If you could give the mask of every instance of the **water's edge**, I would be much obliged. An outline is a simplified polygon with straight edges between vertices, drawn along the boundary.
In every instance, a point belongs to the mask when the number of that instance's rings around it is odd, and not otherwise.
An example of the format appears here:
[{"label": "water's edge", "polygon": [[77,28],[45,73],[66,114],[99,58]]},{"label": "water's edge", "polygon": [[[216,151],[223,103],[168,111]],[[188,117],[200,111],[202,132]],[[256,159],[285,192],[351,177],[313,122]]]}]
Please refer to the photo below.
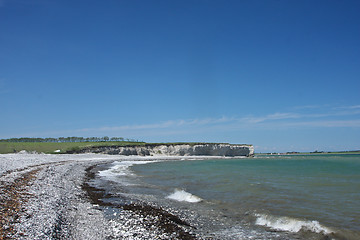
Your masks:
[{"label": "water's edge", "polygon": [[[92,204],[98,205],[112,222],[120,213],[129,212],[135,214],[138,219],[130,222],[122,217],[118,223],[124,225],[131,225],[130,230],[137,228],[140,223],[147,229],[151,229],[156,237],[161,239],[247,239],[250,237],[253,239],[315,239],[319,240],[328,239],[347,239],[347,237],[342,237],[330,232],[326,234],[322,231],[316,233],[309,231],[303,231],[294,233],[275,228],[268,224],[274,222],[273,216],[261,215],[256,216],[260,222],[255,223],[259,226],[242,225],[244,218],[249,218],[249,216],[240,216],[235,225],[229,225],[227,221],[220,222],[227,217],[225,212],[216,212],[222,216],[210,215],[205,217],[203,212],[197,210],[204,207],[205,203],[198,199],[193,199],[194,196],[180,189],[164,199],[158,196],[151,196],[140,197],[136,194],[133,194],[133,187],[125,188],[120,187],[110,180],[106,180],[100,175],[123,161],[95,165],[86,169],[86,177],[83,185],[83,189],[87,194]],[[175,203],[177,204],[168,203],[174,200],[178,201],[179,196],[176,194],[181,194],[181,198],[190,196],[192,201],[187,201],[183,204]],[[137,233],[135,233],[136,239],[152,239],[142,237]],[[215,230],[210,227],[215,224],[218,225]],[[170,161],[176,159],[162,159],[161,161]],[[138,222],[139,219],[146,219],[145,222]],[[128,167],[133,165],[127,165],[129,161],[123,163]],[[284,219],[275,219],[277,222]],[[154,158],[150,162],[156,162]],[[137,161],[137,164],[144,164]]]},{"label": "water's edge", "polygon": [[[87,194],[92,204],[98,205],[104,208],[115,208],[121,210],[131,211],[147,217],[147,221],[146,225],[150,225],[154,226],[165,233],[174,236],[178,239],[191,240],[196,238],[194,234],[189,231],[193,228],[190,224],[185,221],[161,208],[156,207],[140,201],[129,203],[117,203],[109,201],[104,201],[104,199],[108,199],[114,196],[106,192],[106,190],[95,187],[91,182],[95,177],[97,170],[98,165],[94,165],[86,169],[85,179],[82,188]],[[124,202],[128,201],[124,199]]]},{"label": "water's edge", "polygon": [[[135,218],[146,219],[145,228],[152,229],[157,239],[204,239],[208,240],[223,239],[248,239],[251,235],[253,239],[277,239],[281,240],[290,239],[299,239],[299,235],[272,230],[268,231],[260,227],[256,231],[243,228],[242,226],[230,226],[223,222],[224,215],[218,216],[215,212],[213,216],[206,216],[201,213],[196,211],[200,206],[190,206],[185,203],[181,206],[169,205],[160,200],[128,197],[128,195],[117,192],[111,192],[107,186],[99,184],[100,176],[99,178],[98,173],[107,169],[112,164],[97,164],[86,169],[85,179],[82,188],[87,194],[91,203],[100,207],[112,222],[115,218],[111,215],[117,215],[129,211],[135,214]],[[144,224],[136,219],[131,220],[127,215],[126,217],[120,217],[118,224],[125,226],[134,225],[125,231],[131,232],[134,229],[138,228],[137,224]],[[138,237],[130,239],[154,239],[140,236],[138,232],[133,235]]]}]

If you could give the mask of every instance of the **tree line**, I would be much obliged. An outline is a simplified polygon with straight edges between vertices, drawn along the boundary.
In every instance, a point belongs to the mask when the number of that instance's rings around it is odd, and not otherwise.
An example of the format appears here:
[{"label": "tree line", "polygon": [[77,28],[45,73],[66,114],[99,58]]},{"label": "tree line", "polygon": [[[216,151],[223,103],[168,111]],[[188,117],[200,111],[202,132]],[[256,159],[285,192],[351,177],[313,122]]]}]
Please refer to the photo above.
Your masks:
[{"label": "tree line", "polygon": [[26,137],[18,138],[0,139],[0,142],[53,142],[57,143],[68,142],[106,142],[113,141],[111,142],[119,141],[136,142],[140,142],[137,140],[120,137],[111,137],[106,136],[102,137],[69,137],[49,138],[30,138]]}]

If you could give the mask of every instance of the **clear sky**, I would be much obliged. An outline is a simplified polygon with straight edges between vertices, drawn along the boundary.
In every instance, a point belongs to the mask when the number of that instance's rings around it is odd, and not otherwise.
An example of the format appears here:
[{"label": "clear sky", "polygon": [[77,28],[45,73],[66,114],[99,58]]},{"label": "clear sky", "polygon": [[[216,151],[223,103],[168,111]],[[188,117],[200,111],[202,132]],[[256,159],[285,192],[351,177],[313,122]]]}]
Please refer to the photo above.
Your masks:
[{"label": "clear sky", "polygon": [[0,0],[0,138],[23,137],[98,136],[116,136],[152,142],[195,141],[241,143],[254,144],[257,152],[285,151],[348,150],[360,149],[360,1],[316,0],[217,1],[209,0],[130,0],[126,1],[114,0]]}]

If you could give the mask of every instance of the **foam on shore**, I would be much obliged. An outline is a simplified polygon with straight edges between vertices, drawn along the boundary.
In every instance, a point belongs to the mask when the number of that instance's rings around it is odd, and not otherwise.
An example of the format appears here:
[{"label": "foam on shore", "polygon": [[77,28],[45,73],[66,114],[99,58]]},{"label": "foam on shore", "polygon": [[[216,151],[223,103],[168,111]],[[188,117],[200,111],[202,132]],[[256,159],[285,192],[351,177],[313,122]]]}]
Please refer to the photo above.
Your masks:
[{"label": "foam on shore", "polygon": [[138,164],[146,164],[152,162],[152,163],[157,161],[154,160],[150,161],[117,161],[113,162],[111,167],[108,169],[101,171],[98,172],[98,176],[107,180],[108,180],[116,182],[120,182],[124,185],[133,185],[135,184],[130,181],[128,181],[125,179],[135,175],[130,169],[131,166]]}]

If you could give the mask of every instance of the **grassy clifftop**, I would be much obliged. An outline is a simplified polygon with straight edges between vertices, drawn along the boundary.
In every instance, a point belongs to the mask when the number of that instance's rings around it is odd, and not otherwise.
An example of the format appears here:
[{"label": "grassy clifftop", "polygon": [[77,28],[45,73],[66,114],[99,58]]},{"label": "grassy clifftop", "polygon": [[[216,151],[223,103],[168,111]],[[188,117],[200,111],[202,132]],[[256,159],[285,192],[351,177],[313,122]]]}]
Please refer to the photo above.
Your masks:
[{"label": "grassy clifftop", "polygon": [[66,153],[79,152],[80,149],[84,148],[88,148],[106,146],[147,146],[170,145],[189,145],[214,144],[229,144],[227,143],[212,143],[190,142],[185,142],[163,143],[150,143],[140,142],[118,141],[110,141],[108,142],[0,142],[0,154],[15,153],[19,152],[23,150],[31,152],[33,151],[47,153],[55,153],[55,151],[62,153]]},{"label": "grassy clifftop", "polygon": [[60,150],[60,153],[65,153],[72,150],[95,146],[118,146],[141,145],[146,144],[142,142],[135,142],[121,141],[119,142],[66,142],[62,143],[52,142],[0,142],[0,154],[13,153],[19,152],[25,150],[31,152],[33,151],[47,153],[55,153],[55,151]]}]

